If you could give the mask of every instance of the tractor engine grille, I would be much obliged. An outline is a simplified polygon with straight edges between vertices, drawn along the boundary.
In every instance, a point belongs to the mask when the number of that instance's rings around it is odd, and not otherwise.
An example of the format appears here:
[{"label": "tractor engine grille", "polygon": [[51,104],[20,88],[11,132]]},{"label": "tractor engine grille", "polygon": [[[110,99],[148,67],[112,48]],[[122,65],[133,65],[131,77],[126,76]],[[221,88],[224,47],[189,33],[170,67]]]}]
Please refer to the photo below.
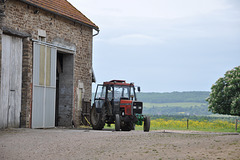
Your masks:
[{"label": "tractor engine grille", "polygon": [[141,102],[133,102],[133,113],[136,114],[137,113],[138,114],[142,114],[143,107],[143,103]]}]

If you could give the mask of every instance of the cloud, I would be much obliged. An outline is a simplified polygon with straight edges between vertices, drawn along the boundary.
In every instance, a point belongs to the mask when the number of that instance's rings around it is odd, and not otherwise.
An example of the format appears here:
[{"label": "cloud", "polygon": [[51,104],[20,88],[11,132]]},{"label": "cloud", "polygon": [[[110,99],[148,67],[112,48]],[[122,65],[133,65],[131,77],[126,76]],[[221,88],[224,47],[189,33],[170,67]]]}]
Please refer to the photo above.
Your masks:
[{"label": "cloud", "polygon": [[176,0],[130,0],[132,1],[126,0],[117,1],[107,0],[68,0],[72,3],[81,11],[86,14],[95,16],[100,17],[100,16],[104,17],[108,16],[109,17],[115,17],[116,19],[119,17],[143,17],[141,18],[151,17],[167,19],[171,19],[184,17],[195,16],[201,14],[207,14],[214,11],[218,10],[222,10],[226,9],[230,7],[226,1],[227,0],[180,0],[182,1]]},{"label": "cloud", "polygon": [[[125,45],[130,44],[138,45],[139,44],[143,45],[152,42],[159,44],[161,44],[166,41],[175,38],[206,38],[216,36],[223,30],[222,34],[230,34],[230,30],[224,31],[229,28],[228,25],[231,18],[225,15],[225,10],[230,10],[238,0],[180,0],[133,0],[129,1],[125,0],[118,1],[106,0],[69,0],[75,6],[100,27],[100,33],[97,39],[101,38],[112,43]],[[231,28],[233,35],[237,29]],[[146,40],[150,41],[147,43],[144,41]]]},{"label": "cloud", "polygon": [[145,45],[149,45],[160,44],[164,42],[153,37],[141,34],[130,34],[128,35],[123,35],[118,37],[114,37],[107,40],[106,41],[111,44],[116,45],[123,45],[130,46]]}]

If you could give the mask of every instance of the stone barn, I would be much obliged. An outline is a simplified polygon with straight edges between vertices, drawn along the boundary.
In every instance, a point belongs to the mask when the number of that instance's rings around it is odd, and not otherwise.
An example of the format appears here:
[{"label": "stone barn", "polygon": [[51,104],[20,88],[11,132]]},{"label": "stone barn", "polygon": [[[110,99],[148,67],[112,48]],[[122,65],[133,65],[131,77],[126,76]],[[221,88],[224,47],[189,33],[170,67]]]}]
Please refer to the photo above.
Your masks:
[{"label": "stone barn", "polygon": [[69,127],[73,125],[78,128],[81,125],[87,125],[87,119],[89,119],[91,100],[92,83],[95,79],[92,68],[92,47],[93,37],[98,34],[99,30],[98,26],[96,25],[66,0],[1,0],[0,5],[0,103],[0,128],[15,127],[40,128],[49,128],[57,126],[64,126]]}]

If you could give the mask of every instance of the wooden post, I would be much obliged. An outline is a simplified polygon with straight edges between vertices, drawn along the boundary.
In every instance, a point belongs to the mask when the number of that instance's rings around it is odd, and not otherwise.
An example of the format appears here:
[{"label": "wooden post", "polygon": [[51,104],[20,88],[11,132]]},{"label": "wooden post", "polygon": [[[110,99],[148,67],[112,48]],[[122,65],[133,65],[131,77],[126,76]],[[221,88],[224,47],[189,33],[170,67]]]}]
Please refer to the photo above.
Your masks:
[{"label": "wooden post", "polygon": [[187,119],[187,129],[189,129],[189,119]]},{"label": "wooden post", "polygon": [[236,133],[237,132],[238,120],[239,119],[236,119],[235,128]]}]

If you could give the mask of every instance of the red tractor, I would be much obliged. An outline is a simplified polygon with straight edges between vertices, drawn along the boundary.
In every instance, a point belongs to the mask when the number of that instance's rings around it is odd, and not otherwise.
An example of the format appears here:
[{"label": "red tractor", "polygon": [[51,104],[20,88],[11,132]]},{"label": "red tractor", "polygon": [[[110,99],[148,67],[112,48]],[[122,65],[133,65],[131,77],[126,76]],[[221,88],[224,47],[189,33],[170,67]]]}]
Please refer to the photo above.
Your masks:
[{"label": "red tractor", "polygon": [[[115,123],[115,130],[118,131],[122,130],[123,131],[127,131],[134,130],[136,125],[142,125],[144,121],[144,126],[143,128],[146,133],[150,130],[150,117],[142,115],[143,103],[137,100],[135,89],[136,89],[133,83],[127,83],[123,80],[111,80],[113,81],[105,82],[102,84],[98,84],[95,95],[93,105],[91,109],[91,122],[93,129],[98,130],[102,130],[106,124],[110,125]],[[140,87],[137,87],[137,88],[140,93]]]}]

